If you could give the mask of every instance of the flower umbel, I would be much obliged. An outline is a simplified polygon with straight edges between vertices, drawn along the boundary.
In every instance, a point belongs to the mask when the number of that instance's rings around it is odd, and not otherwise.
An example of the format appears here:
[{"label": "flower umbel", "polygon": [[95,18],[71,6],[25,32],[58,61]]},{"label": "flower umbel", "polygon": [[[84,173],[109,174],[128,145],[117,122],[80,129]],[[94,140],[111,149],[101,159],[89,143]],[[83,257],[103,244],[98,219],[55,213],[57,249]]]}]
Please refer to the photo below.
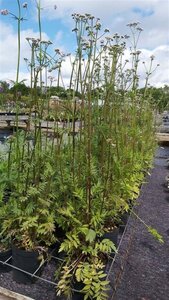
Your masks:
[{"label": "flower umbel", "polygon": [[27,2],[24,2],[22,6],[23,8],[27,8],[28,4]]},{"label": "flower umbel", "polygon": [[1,15],[8,15],[9,13],[10,12],[6,9],[2,10],[1,11]]}]

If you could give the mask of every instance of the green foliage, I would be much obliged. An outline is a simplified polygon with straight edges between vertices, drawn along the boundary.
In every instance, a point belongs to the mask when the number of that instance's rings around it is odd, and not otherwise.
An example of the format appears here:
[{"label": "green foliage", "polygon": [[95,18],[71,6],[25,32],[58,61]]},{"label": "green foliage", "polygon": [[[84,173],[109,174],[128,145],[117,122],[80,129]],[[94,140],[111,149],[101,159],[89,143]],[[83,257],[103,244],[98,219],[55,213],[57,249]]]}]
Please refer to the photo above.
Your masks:
[{"label": "green foliage", "polygon": [[[4,175],[1,178],[2,198],[6,188],[10,188],[10,193],[8,201],[3,204],[3,208],[0,215],[2,223],[1,224],[1,233],[2,235],[14,240],[17,245],[27,250],[37,249],[41,244],[46,247],[50,246],[56,239],[54,234],[55,228],[54,221],[55,223],[55,215],[53,209],[54,205],[53,204],[54,195],[52,189],[52,177],[54,176],[55,172],[51,163],[50,152],[50,146],[42,151],[37,152],[35,156],[33,156],[35,148],[30,146],[30,141],[25,138],[25,134],[19,134],[19,147],[18,147],[16,135],[9,142],[10,156],[4,158],[3,165],[1,161],[1,169]],[[31,161],[31,155],[34,159]]]},{"label": "green foliage", "polygon": [[[78,117],[81,125],[77,136],[73,135],[63,147],[62,172],[62,179],[57,181],[60,185],[59,189],[64,197],[60,203],[61,195],[58,196],[58,205],[57,210],[59,214],[57,221],[66,231],[66,239],[61,243],[60,251],[66,251],[67,257],[59,278],[57,293],[71,297],[72,278],[84,284],[82,291],[85,299],[106,299],[108,283],[104,278],[106,277],[103,270],[103,266],[106,262],[103,258],[107,257],[112,251],[117,252],[114,244],[109,240],[104,239],[100,241],[98,237],[102,236],[104,232],[112,229],[120,220],[121,215],[125,212],[130,210],[135,201],[138,197],[141,184],[147,171],[150,167],[155,147],[155,140],[153,107],[147,84],[150,73],[147,74],[145,87],[143,92],[138,89],[137,67],[140,61],[136,43],[139,37],[137,25],[131,25],[131,33],[135,36],[131,53],[131,62],[135,70],[126,69],[122,58],[126,46],[115,35],[116,43],[109,39],[105,41],[104,47],[99,45],[99,33],[101,26],[99,22],[92,18],[75,14],[73,17],[75,21],[75,31],[77,42],[77,49],[75,59],[73,63],[70,85],[70,89],[74,87],[70,96],[74,97],[76,92],[80,91],[83,101]],[[73,121],[77,115],[75,109],[67,108],[67,112]],[[85,38],[90,40],[90,46],[84,43]],[[75,134],[75,123],[72,121],[72,128]],[[86,67],[84,72],[82,67],[84,59]],[[157,232],[153,231],[154,235],[158,236]]]},{"label": "green foliage", "polygon": [[98,299],[103,300],[107,299],[107,294],[109,282],[105,279],[106,275],[103,270],[105,266],[106,260],[106,255],[110,254],[112,251],[117,252],[115,245],[108,239],[98,240],[95,230],[90,228],[86,225],[81,226],[83,227],[78,227],[71,232],[67,233],[66,238],[62,243],[59,251],[65,251],[67,255],[64,266],[63,266],[60,274],[59,275],[59,279],[57,287],[57,295],[61,295],[62,293],[70,299],[72,294],[71,287],[73,278],[78,282],[81,282],[84,286],[81,292],[84,293],[84,299]]},{"label": "green foliage", "polygon": [[21,96],[28,96],[30,92],[30,88],[27,86],[22,82],[20,83],[18,83],[14,85],[14,86],[10,88],[10,92],[13,94],[16,94],[16,92],[20,92],[21,94]]},{"label": "green foliage", "polygon": [[[3,219],[2,228],[2,234],[8,237],[14,241],[16,245],[27,250],[32,250],[37,248],[41,245],[48,246],[55,242],[54,229],[55,231],[54,222],[54,213],[51,212],[49,208],[49,204],[47,200],[44,200],[37,196],[38,192],[34,190],[25,197],[21,196],[20,199],[17,194],[16,198],[11,195],[7,203],[3,208],[3,213],[1,213],[1,218]],[[8,216],[8,219],[5,217]]]},{"label": "green foliage", "polygon": [[9,83],[5,81],[1,80],[0,81],[0,87],[2,88],[2,92],[5,93],[7,93],[9,90]]},{"label": "green foliage", "polygon": [[[77,281],[83,284],[82,292],[85,300],[89,299],[106,300],[109,283],[106,279],[105,266],[112,251],[116,253],[116,246],[108,239],[102,239],[104,232],[110,231],[119,222],[122,214],[131,209],[131,201],[133,205],[139,194],[139,190],[147,171],[150,167],[155,147],[154,110],[156,101],[159,97],[157,107],[161,110],[167,107],[168,88],[158,90],[148,87],[148,81],[153,69],[151,58],[149,70],[146,74],[144,90],[137,89],[139,85],[137,72],[140,62],[140,51],[136,51],[140,32],[137,22],[130,25],[133,38],[129,64],[133,67],[128,69],[128,62],[123,60],[123,56],[127,48],[127,36],[107,36],[108,29],[100,33],[101,27],[99,20],[88,14],[83,15],[77,14],[73,15],[77,45],[76,53],[71,58],[72,71],[68,90],[60,86],[63,81],[62,66],[65,56],[58,48],[53,55],[49,51],[50,41],[42,41],[41,16],[41,5],[40,0],[37,5],[39,32],[39,39],[27,38],[31,53],[30,59],[25,60],[30,71],[31,87],[26,87],[23,82],[18,83],[20,55],[20,33],[18,29],[18,58],[16,82],[10,90],[2,83],[7,91],[14,94],[9,102],[6,95],[0,98],[3,107],[14,99],[16,116],[16,132],[7,142],[8,151],[0,163],[0,232],[2,238],[12,239],[19,246],[28,250],[50,246],[56,239],[54,233],[56,224],[67,233],[60,246],[60,252],[65,252],[66,256],[58,276],[57,296],[63,294],[71,299],[73,282]],[[31,126],[32,141],[27,131],[21,132],[19,128],[19,115],[22,106],[26,109]],[[50,77],[50,88],[47,84],[46,74],[43,83],[43,75],[54,70],[57,77],[57,87],[51,85],[56,78]],[[163,242],[161,235],[154,229],[145,224],[148,230],[158,241]],[[52,105],[50,99],[51,95],[57,95],[63,100]],[[9,200],[4,204],[3,199],[6,189],[10,190]],[[47,129],[45,134],[42,128],[43,120],[47,120]],[[20,26],[21,16],[15,18]]]},{"label": "green foliage", "polygon": [[158,231],[150,226],[148,227],[148,231],[152,234],[155,239],[161,243],[164,243],[164,239],[163,239],[162,235],[159,234]]},{"label": "green foliage", "polygon": [[[163,112],[163,111],[168,109],[169,90],[169,86],[165,85],[166,86],[158,88],[152,87],[151,86],[148,90],[148,92],[150,96],[150,100],[153,105],[160,111],[158,112]],[[144,88],[139,91],[142,93],[144,93]]]},{"label": "green foliage", "polygon": [[83,282],[84,286],[83,290],[82,288],[82,293],[85,293],[84,298],[85,300],[89,299],[93,299],[102,300],[107,299],[107,291],[109,290],[108,286],[109,282],[105,279],[106,275],[102,269],[101,268],[102,264],[99,260],[98,263],[94,264],[89,264],[88,262],[82,263],[80,263],[77,269],[75,274],[77,282]]}]

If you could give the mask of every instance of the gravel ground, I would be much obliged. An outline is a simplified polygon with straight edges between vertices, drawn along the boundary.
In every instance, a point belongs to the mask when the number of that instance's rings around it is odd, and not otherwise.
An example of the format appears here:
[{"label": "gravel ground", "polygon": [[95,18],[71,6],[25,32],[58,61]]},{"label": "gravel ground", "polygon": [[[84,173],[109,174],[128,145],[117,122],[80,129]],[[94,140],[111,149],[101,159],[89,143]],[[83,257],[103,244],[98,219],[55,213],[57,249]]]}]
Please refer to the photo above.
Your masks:
[{"label": "gravel ground", "polygon": [[[109,264],[110,266],[108,275],[111,285],[109,300],[169,300],[169,237],[169,192],[166,187],[165,182],[165,177],[168,173],[166,159],[169,155],[169,147],[160,147],[156,153],[155,163],[150,176],[146,177],[146,183],[142,186],[140,196],[138,200],[138,206],[134,209],[137,213],[145,222],[158,230],[164,237],[165,243],[163,244],[158,243],[147,231],[142,223],[132,215],[130,217],[119,245],[119,251],[112,263]],[[34,284],[30,285],[18,284],[12,280],[12,272],[0,274],[0,286],[25,295],[31,297],[35,300],[62,300],[64,298],[56,297],[55,292],[55,286],[38,279]],[[54,281],[54,274],[57,268],[56,260],[51,260],[45,267],[41,277]]]},{"label": "gravel ground", "polygon": [[[12,276],[12,272],[8,272],[10,273],[1,273],[0,276],[0,286],[21,294],[28,296],[34,299],[35,300],[55,300],[57,299],[55,295],[55,286],[54,286],[39,279],[35,283],[30,285],[20,284],[13,281]],[[56,270],[57,266],[56,262],[53,260],[48,264],[46,265],[44,270],[42,274],[42,277],[48,280],[50,280],[54,281],[54,274]]]}]

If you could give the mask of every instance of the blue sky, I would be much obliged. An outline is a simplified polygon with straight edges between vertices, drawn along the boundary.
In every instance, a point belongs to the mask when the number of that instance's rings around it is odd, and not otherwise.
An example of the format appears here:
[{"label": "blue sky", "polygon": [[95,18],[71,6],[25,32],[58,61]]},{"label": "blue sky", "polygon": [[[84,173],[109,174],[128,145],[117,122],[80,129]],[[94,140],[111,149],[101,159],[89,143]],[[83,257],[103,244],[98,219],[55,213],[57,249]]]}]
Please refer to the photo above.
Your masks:
[{"label": "blue sky", "polygon": [[[90,13],[100,18],[103,28],[109,28],[112,33],[129,34],[126,24],[135,21],[139,21],[141,26],[144,30],[141,36],[139,46],[142,52],[143,59],[148,59],[151,55],[155,55],[157,63],[161,65],[152,77],[152,84],[156,86],[162,86],[169,83],[169,0],[163,0],[84,0],[41,0],[41,4],[43,8],[42,13],[42,30],[44,33],[44,38],[49,39],[54,42],[52,48],[60,48],[66,52],[72,52],[75,48],[75,37],[71,30],[74,26],[71,16],[72,12],[83,13]],[[0,15],[0,80],[14,79],[16,69],[17,37],[16,28],[17,22],[10,15],[4,16]],[[23,61],[23,57],[30,55],[28,46],[25,37],[38,37],[38,28],[35,4],[36,0],[30,0],[26,1],[20,0],[21,4],[27,2],[28,6],[27,10],[22,8],[23,15],[27,20],[22,22],[21,30],[22,42],[22,51],[20,79],[27,78],[29,83],[29,76]],[[17,14],[17,0],[0,0],[0,9],[7,9],[14,14]],[[69,76],[65,65],[65,78]],[[56,4],[57,10],[53,9]]]},{"label": "blue sky", "polygon": [[153,9],[149,8],[147,9],[143,9],[137,6],[136,6],[134,7],[133,8],[133,12],[139,15],[143,18],[148,17],[154,14],[155,13]]}]

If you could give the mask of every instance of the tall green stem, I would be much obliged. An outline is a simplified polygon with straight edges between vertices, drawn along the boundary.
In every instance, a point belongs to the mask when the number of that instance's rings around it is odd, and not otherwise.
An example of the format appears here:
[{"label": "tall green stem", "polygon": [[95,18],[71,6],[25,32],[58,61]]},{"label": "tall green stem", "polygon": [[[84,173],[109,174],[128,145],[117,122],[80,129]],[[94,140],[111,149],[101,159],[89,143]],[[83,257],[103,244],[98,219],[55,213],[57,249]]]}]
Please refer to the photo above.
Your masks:
[{"label": "tall green stem", "polygon": [[20,38],[21,40],[20,34],[21,28],[20,23],[21,25],[21,9],[20,2],[21,1],[17,0],[18,8],[18,19],[17,17],[18,23],[18,51],[17,66],[16,80],[16,84],[18,84],[19,78],[20,62],[20,51],[21,45]]}]

